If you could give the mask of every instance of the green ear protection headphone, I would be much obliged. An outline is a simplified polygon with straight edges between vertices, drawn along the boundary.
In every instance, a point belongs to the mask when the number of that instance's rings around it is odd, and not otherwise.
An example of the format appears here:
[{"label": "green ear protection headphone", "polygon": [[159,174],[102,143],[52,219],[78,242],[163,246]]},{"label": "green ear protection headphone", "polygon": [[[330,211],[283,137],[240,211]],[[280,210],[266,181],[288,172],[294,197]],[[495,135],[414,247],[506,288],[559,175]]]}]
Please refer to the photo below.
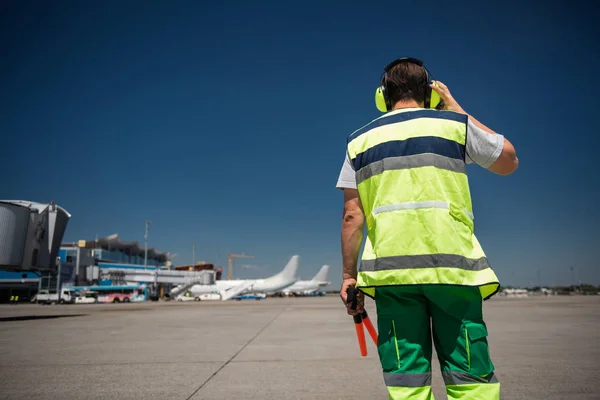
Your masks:
[{"label": "green ear protection headphone", "polygon": [[438,93],[429,86],[431,83],[429,72],[422,61],[418,59],[410,57],[403,57],[392,62],[385,67],[381,79],[381,86],[377,88],[375,95],[375,102],[379,111],[384,112],[391,111],[393,106],[386,92],[386,75],[392,68],[402,62],[408,62],[413,63],[424,68],[427,76],[427,82],[424,88],[425,95],[424,108],[434,108],[439,109],[444,106]]}]

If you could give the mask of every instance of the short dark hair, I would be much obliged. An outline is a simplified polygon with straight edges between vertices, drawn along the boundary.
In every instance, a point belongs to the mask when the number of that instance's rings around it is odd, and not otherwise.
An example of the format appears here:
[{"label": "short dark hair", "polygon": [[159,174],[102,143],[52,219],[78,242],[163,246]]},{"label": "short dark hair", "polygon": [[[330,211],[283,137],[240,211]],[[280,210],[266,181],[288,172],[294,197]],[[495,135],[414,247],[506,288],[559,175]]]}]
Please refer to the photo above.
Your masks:
[{"label": "short dark hair", "polygon": [[428,85],[427,78],[427,74],[424,68],[414,63],[405,61],[396,65],[387,73],[385,78],[386,90],[386,94],[390,101],[392,107],[399,101],[403,101],[414,100],[421,105],[425,100],[425,89]]}]

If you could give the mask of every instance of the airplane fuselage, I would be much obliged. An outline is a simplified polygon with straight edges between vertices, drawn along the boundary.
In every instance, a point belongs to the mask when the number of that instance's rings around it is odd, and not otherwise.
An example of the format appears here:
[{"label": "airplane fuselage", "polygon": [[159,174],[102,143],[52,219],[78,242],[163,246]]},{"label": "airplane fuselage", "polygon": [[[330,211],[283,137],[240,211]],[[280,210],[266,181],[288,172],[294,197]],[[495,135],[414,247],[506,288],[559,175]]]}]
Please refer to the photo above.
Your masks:
[{"label": "airplane fuselage", "polygon": [[244,284],[248,284],[252,286],[241,293],[262,293],[275,292],[283,289],[295,283],[293,280],[273,280],[269,279],[243,280],[228,280],[216,281],[214,285],[200,285],[198,284],[191,287],[189,291],[194,295],[206,293],[218,292],[234,288]]},{"label": "airplane fuselage", "polygon": [[316,291],[321,287],[327,286],[330,282],[310,281],[299,281],[281,290],[284,294],[295,293],[308,293]]}]

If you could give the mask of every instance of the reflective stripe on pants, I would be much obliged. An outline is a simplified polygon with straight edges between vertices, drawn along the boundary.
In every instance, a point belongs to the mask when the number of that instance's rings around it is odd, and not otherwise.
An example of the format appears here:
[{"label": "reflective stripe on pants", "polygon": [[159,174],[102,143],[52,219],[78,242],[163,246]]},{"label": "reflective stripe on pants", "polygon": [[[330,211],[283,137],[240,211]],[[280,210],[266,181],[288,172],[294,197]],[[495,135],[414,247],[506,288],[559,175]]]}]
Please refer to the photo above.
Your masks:
[{"label": "reflective stripe on pants", "polygon": [[431,391],[431,372],[427,373],[415,373],[411,374],[391,373],[384,373],[384,380],[387,387],[390,399],[404,399],[427,400],[433,400],[433,395]]},{"label": "reflective stripe on pants", "polygon": [[402,400],[406,399],[415,400],[435,400],[430,386],[422,387],[418,388],[402,387],[392,387],[388,386],[389,400]]}]

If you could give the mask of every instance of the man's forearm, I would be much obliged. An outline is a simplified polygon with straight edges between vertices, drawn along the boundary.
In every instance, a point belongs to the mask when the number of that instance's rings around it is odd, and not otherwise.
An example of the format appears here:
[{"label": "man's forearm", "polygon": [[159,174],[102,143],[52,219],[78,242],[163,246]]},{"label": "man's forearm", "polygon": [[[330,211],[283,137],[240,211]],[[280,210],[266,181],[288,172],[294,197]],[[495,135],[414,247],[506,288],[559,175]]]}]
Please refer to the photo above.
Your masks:
[{"label": "man's forearm", "polygon": [[472,115],[468,113],[461,107],[455,111],[466,115],[467,115],[472,122],[478,127],[492,134],[496,134],[497,133],[479,121]]},{"label": "man's forearm", "polygon": [[343,279],[357,279],[357,265],[360,248],[363,239],[364,225],[364,217],[361,215],[345,215],[343,221],[341,236],[341,241],[343,264]]},{"label": "man's forearm", "polygon": [[475,125],[484,130],[492,134],[496,134],[496,132],[491,129],[476,119],[476,118],[469,114],[467,114],[468,116]]}]

